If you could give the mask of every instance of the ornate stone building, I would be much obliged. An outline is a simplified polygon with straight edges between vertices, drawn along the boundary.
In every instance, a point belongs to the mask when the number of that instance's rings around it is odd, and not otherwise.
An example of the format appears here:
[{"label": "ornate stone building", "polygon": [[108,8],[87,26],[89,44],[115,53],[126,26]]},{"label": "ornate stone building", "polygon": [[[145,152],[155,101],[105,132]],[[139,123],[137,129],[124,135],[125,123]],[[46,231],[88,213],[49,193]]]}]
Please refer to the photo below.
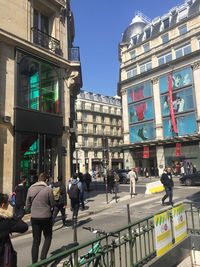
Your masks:
[{"label": "ornate stone building", "polygon": [[122,99],[124,138],[124,153],[125,167],[137,166],[142,170],[146,167],[151,175],[162,172],[165,165],[169,165],[173,167],[175,173],[180,173],[180,165],[184,165],[185,170],[195,165],[200,169],[200,72],[200,0],[187,0],[182,5],[174,7],[165,14],[150,21],[142,13],[137,13],[128,27],[123,34],[122,40],[119,46],[120,60],[120,76],[118,89]]},{"label": "ornate stone building", "polygon": [[94,171],[103,172],[104,167],[117,169],[123,167],[123,154],[120,147],[122,144],[122,124],[121,101],[120,97],[110,97],[85,91],[81,91],[77,97],[76,104],[77,144],[76,148],[77,150],[77,156],[74,152],[74,165],[78,164],[79,170],[83,172],[92,170]]},{"label": "ornate stone building", "polygon": [[74,106],[74,100],[79,91],[82,84],[79,51],[78,47],[73,47],[74,31],[74,25],[73,14],[70,8],[70,2],[63,0],[12,0],[8,1],[0,0],[0,113],[0,191],[11,192],[14,185],[18,182],[21,175],[26,175],[28,184],[32,184],[39,173],[45,171],[50,176],[62,175],[67,178],[72,174],[70,168],[72,159],[70,148],[71,138],[73,138],[73,119],[75,119]]}]

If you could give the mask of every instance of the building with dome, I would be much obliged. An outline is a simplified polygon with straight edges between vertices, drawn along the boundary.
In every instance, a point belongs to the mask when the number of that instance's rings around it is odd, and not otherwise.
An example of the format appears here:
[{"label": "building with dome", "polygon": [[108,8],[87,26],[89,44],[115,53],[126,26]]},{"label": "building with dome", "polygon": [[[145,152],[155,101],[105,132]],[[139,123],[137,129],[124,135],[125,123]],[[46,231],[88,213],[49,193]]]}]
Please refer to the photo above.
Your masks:
[{"label": "building with dome", "polygon": [[200,170],[200,58],[200,0],[187,0],[183,4],[173,7],[165,14],[155,18],[151,21],[142,14],[138,12],[123,34],[122,39],[119,45],[120,73],[118,87],[118,93],[122,98],[124,142],[123,146],[124,156],[124,167],[129,168],[135,165],[141,173],[144,174],[144,169],[147,175],[157,175],[162,173],[164,166],[169,165],[173,167],[174,173],[180,173],[180,167],[184,166],[184,172],[192,172],[194,164]]}]

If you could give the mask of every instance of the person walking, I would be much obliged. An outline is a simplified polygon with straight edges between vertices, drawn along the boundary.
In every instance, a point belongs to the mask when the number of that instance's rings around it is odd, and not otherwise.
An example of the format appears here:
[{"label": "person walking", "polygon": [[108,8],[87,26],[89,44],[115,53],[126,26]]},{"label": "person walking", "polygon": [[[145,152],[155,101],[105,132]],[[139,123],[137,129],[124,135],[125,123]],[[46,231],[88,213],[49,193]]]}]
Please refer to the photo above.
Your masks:
[{"label": "person walking", "polygon": [[81,210],[84,210],[85,209],[84,198],[84,188],[85,182],[83,173],[79,172],[78,175],[79,181],[82,185],[82,192],[80,194],[80,200],[81,206]]},{"label": "person walking", "polygon": [[137,176],[135,168],[133,167],[128,173],[128,177],[130,181],[130,194],[132,198],[132,195],[136,195],[135,189],[136,179],[137,181]]},{"label": "person walking", "polygon": [[84,179],[88,193],[90,190],[90,185],[92,180],[92,176],[88,173],[90,172],[86,172],[84,175]]},{"label": "person walking", "polygon": [[107,180],[108,190],[111,194],[114,193],[114,184],[115,184],[113,171],[111,170],[108,171]]},{"label": "person walking", "polygon": [[174,183],[172,178],[171,169],[170,167],[166,167],[163,172],[163,173],[161,177],[161,182],[163,185],[165,189],[166,194],[163,196],[162,201],[162,205],[165,205],[165,201],[169,196],[169,201],[168,205],[172,205],[173,207],[173,191]]},{"label": "person walking", "polygon": [[69,196],[71,203],[72,215],[72,219],[73,227],[77,222],[77,220],[80,203],[80,194],[82,193],[83,187],[82,189],[82,184],[78,179],[78,178],[77,174],[74,174],[72,180],[69,181],[67,192]]},{"label": "person walking", "polygon": [[60,210],[62,218],[63,226],[67,226],[66,219],[65,211],[67,203],[67,199],[66,188],[63,182],[63,177],[59,176],[58,179],[58,180],[53,186],[53,192],[55,204],[53,214],[53,225],[55,222],[56,217]]},{"label": "person walking", "polygon": [[54,199],[52,190],[47,184],[47,176],[45,173],[41,173],[38,178],[38,181],[29,188],[26,200],[26,209],[31,210],[31,220],[33,240],[31,255],[32,253],[32,263],[38,262],[39,246],[40,246],[41,238],[42,232],[44,236],[44,241],[40,257],[41,260],[45,259],[49,250],[51,244],[52,236],[52,209],[54,205]]},{"label": "person walking", "polygon": [[8,211],[9,199],[8,195],[3,193],[0,193],[0,266],[2,267],[6,266],[15,267],[17,266],[17,254],[12,245],[10,237],[10,234],[15,233],[23,233],[27,231],[28,229],[28,225],[19,218],[13,217],[12,213]]},{"label": "person walking", "polygon": [[22,176],[21,181],[15,188],[15,198],[14,215],[18,218],[22,218],[24,216],[25,212],[26,194],[27,194],[26,187],[26,177],[24,176]]}]

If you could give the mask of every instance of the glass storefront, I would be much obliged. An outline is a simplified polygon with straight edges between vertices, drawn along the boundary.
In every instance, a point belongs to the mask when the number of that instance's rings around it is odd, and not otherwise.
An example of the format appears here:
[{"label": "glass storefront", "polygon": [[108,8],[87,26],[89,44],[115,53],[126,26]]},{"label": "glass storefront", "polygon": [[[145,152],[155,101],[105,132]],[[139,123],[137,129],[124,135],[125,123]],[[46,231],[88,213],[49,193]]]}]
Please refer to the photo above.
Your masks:
[{"label": "glass storefront", "polygon": [[182,165],[186,168],[187,164],[191,164],[196,166],[198,171],[200,168],[200,146],[199,142],[194,142],[191,144],[182,144],[180,149],[181,151],[180,156],[176,156],[176,147],[175,145],[167,147],[164,148],[165,161],[165,165],[167,166],[171,166],[171,167],[176,170],[173,172],[177,172],[178,175],[179,173],[181,164]]},{"label": "glass storefront", "polygon": [[37,110],[43,112],[58,114],[60,113],[59,92],[59,69],[53,65],[46,62],[27,55],[21,53],[22,58],[19,64],[18,71],[18,78],[19,76],[18,82],[17,103],[19,107],[21,107],[33,110]]},{"label": "glass storefront", "polygon": [[15,119],[15,170],[16,182],[18,182],[20,177],[23,175],[27,177],[27,187],[37,181],[37,177],[41,172],[45,172],[49,176],[60,175],[62,168],[61,143],[61,139],[63,127],[63,118],[61,113],[60,100],[60,95],[59,68],[52,64],[34,56],[17,50],[17,89],[16,96]]},{"label": "glass storefront", "polygon": [[43,134],[26,134],[18,133],[16,139],[18,146],[17,156],[18,166],[18,170],[19,176],[25,175],[27,179],[27,182],[29,186],[37,181],[37,175],[42,172],[46,172],[48,176],[54,176],[54,167],[56,166],[58,141],[57,137],[52,136]]}]

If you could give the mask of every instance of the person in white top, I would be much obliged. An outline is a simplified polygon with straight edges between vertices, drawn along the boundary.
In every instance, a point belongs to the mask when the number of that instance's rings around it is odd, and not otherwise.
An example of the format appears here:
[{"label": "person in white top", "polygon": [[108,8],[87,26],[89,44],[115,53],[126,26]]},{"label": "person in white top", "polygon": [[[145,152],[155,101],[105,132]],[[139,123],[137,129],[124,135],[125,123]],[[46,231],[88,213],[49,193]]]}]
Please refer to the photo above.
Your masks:
[{"label": "person in white top", "polygon": [[133,166],[133,169],[132,167],[130,172],[129,170],[128,177],[130,181],[130,192],[132,198],[132,194],[135,195],[136,195],[135,188],[136,181],[137,179],[137,175],[136,170]]}]

